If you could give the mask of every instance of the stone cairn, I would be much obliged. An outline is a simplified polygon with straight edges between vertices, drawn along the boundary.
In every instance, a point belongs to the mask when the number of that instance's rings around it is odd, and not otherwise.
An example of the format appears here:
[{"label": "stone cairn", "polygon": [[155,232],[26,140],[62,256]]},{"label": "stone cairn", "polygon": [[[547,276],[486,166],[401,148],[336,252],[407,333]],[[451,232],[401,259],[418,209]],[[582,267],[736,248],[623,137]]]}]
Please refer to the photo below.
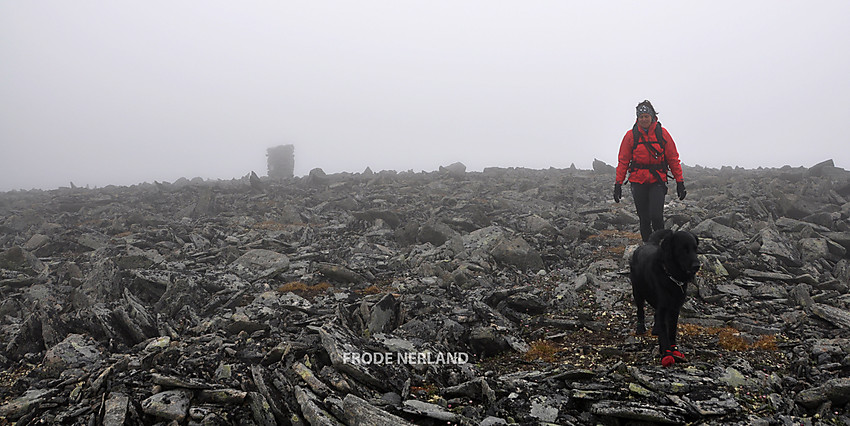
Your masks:
[{"label": "stone cairn", "polygon": [[268,177],[275,179],[279,179],[290,178],[294,176],[294,165],[295,161],[294,156],[294,146],[290,144],[285,145],[281,145],[266,149],[267,151]]}]

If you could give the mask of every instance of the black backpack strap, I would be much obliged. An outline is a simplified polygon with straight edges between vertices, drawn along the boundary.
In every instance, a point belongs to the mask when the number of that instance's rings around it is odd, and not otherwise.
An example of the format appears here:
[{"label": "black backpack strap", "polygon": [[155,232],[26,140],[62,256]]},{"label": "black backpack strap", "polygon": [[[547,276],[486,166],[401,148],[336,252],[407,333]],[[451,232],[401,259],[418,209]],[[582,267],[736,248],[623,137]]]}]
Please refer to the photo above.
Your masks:
[{"label": "black backpack strap", "polygon": [[632,153],[634,157],[634,152],[636,148],[639,144],[644,144],[651,153],[657,157],[663,157],[665,148],[665,141],[662,135],[661,126],[659,121],[655,129],[657,142],[662,146],[660,153],[656,148],[652,146],[652,142],[646,141],[641,142],[640,140],[641,134],[638,127],[637,122],[633,127],[633,139],[634,137]]},{"label": "black backpack strap", "polygon": [[[655,130],[657,143],[661,144],[661,151],[659,152],[656,148],[652,146],[652,142],[646,141],[641,142],[640,140],[641,134],[637,123],[635,123],[632,130],[634,139],[632,153],[633,157],[637,145],[644,144],[651,153],[657,157],[664,157],[666,149],[666,141],[663,136],[662,126],[660,122],[657,122]],[[664,165],[652,166],[637,164],[633,159],[630,165],[630,170],[633,171],[639,168],[649,169],[657,178],[659,182],[664,182],[661,176],[661,169],[667,174],[667,167],[666,162],[662,164]]]},{"label": "black backpack strap", "polygon": [[633,152],[639,142],[640,136],[639,128],[637,123],[635,123],[632,130],[633,134],[634,141],[633,142]]},{"label": "black backpack strap", "polygon": [[[659,120],[656,126],[655,133],[656,131],[656,138],[659,142],[662,148],[662,157],[666,152],[666,141],[663,136],[662,126]],[[669,172],[666,162],[666,157],[665,159],[665,166],[664,170],[666,175],[671,179],[675,179]]]},{"label": "black backpack strap", "polygon": [[662,147],[662,149],[665,147],[666,141],[663,136],[662,126],[660,122],[657,122],[656,129],[655,127],[656,138]]}]

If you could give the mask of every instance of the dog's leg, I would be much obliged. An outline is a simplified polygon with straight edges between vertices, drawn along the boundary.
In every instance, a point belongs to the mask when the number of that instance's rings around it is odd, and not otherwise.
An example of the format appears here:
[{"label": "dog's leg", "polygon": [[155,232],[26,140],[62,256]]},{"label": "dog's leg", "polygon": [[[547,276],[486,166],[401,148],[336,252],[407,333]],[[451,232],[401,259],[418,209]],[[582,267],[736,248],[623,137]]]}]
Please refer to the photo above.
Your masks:
[{"label": "dog's leg", "polygon": [[669,349],[670,341],[667,332],[668,328],[667,325],[669,313],[667,309],[661,308],[657,309],[656,308],[655,323],[653,327],[653,331],[658,330],[658,338],[660,353],[663,356],[666,350]]},{"label": "dog's leg", "polygon": [[662,334],[663,330],[662,326],[660,325],[664,323],[664,321],[661,317],[661,311],[657,309],[655,311],[653,327],[652,328],[652,335],[656,336],[660,336]]},{"label": "dog's leg", "polygon": [[637,335],[642,335],[646,333],[645,323],[645,319],[644,302],[642,301],[639,303],[637,303],[637,318],[636,331],[635,331]]},{"label": "dog's leg", "polygon": [[659,350],[662,366],[667,367],[671,366],[676,362],[670,350],[670,324],[672,321],[673,312],[668,309],[658,309],[656,312],[656,323],[653,328],[657,328],[660,332],[658,336]]},{"label": "dog's leg", "polygon": [[677,343],[678,322],[679,316],[679,310],[677,309],[671,313],[671,322],[669,331],[670,341],[670,345],[669,349],[673,357],[678,361],[682,362],[686,361],[685,356],[678,350]]},{"label": "dog's leg", "polygon": [[638,335],[642,335],[646,333],[645,322],[645,313],[644,309],[645,301],[643,297],[639,295],[637,291],[633,290],[633,295],[635,304],[637,308],[637,321],[635,333]]}]

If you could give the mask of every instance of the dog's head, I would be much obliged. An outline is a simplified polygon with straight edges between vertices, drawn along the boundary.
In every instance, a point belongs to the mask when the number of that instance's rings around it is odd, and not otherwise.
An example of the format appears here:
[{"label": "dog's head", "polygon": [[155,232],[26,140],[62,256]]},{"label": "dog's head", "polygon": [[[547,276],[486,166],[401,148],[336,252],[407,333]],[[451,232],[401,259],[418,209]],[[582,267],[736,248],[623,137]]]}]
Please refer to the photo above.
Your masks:
[{"label": "dog's head", "polygon": [[689,280],[693,278],[700,268],[700,263],[697,251],[699,240],[695,235],[687,231],[678,231],[674,232],[670,231],[664,237],[659,244],[662,260],[669,273],[675,275],[677,279]]}]

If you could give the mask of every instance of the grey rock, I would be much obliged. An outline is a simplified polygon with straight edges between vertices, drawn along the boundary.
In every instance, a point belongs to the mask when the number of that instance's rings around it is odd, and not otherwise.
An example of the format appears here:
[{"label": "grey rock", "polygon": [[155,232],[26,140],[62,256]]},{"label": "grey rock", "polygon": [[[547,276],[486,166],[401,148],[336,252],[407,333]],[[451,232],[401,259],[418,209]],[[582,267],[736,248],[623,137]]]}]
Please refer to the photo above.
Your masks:
[{"label": "grey rock", "polygon": [[370,333],[385,333],[390,332],[396,328],[399,324],[399,314],[400,304],[391,293],[386,293],[371,309],[370,321],[368,325],[368,329]]},{"label": "grey rock", "polygon": [[403,410],[406,412],[434,419],[445,422],[455,422],[459,420],[458,415],[449,411],[438,405],[417,400],[407,400],[403,402]]},{"label": "grey rock", "polygon": [[836,405],[843,405],[850,401],[850,378],[836,378],[828,381],[824,384],[806,389],[800,392],[795,399],[797,403],[809,408],[813,408],[818,406],[827,401],[831,401]]},{"label": "grey rock", "polygon": [[493,249],[491,254],[495,260],[504,264],[511,265],[523,270],[529,270],[536,271],[544,268],[544,264],[542,258],[538,252],[534,249],[521,237],[514,237],[516,238],[507,239],[500,241]]},{"label": "grey rock", "polygon": [[602,401],[593,404],[590,409],[591,413],[601,416],[635,420],[668,424],[684,424],[687,412],[681,408],[669,406],[664,406],[660,407],[636,402]]},{"label": "grey rock", "polygon": [[741,297],[750,297],[752,292],[740,286],[733,283],[729,284],[722,284],[716,287],[719,292],[736,296]]},{"label": "grey rock", "polygon": [[341,422],[318,404],[316,396],[310,391],[295,385],[294,393],[305,419],[313,426],[343,426],[343,423]]},{"label": "grey rock", "polygon": [[45,348],[43,323],[37,314],[31,314],[20,326],[17,330],[11,337],[5,348],[6,356],[12,359],[17,360],[23,358],[25,354],[41,352]]},{"label": "grey rock", "polygon": [[[21,247],[28,252],[33,252],[46,245],[50,242],[50,237],[46,235],[40,234],[35,234]],[[6,256],[3,253],[0,257]]]},{"label": "grey rock", "polygon": [[462,163],[456,162],[444,167],[442,166],[439,167],[439,171],[451,177],[456,178],[461,178],[465,175],[466,171],[466,166]]},{"label": "grey rock", "polygon": [[742,411],[742,407],[738,401],[727,392],[719,397],[714,397],[702,400],[692,401],[699,414],[707,418],[717,417],[737,413]]},{"label": "grey rock", "polygon": [[850,250],[850,232],[845,231],[841,232],[828,232],[824,234],[827,238],[843,247],[846,250]]},{"label": "grey rock", "polygon": [[0,253],[0,269],[17,272],[28,277],[36,277],[47,272],[47,266],[31,253],[18,246],[14,246]]},{"label": "grey rock", "polygon": [[460,234],[449,226],[441,221],[436,220],[432,220],[422,224],[417,235],[417,241],[425,243],[430,243],[436,246],[440,246]]},{"label": "grey rock", "polygon": [[549,236],[558,235],[560,232],[556,226],[555,226],[549,221],[535,214],[532,214],[525,218],[525,228],[528,233],[533,234],[541,234]]},{"label": "grey rock", "polygon": [[329,387],[316,377],[312,370],[300,362],[295,362],[291,365],[294,372],[309,386],[311,390],[319,396],[323,397],[332,393]]},{"label": "grey rock", "polygon": [[478,378],[474,380],[465,382],[458,385],[452,386],[445,388],[443,392],[445,396],[450,397],[464,396],[484,401],[489,404],[496,402],[496,397],[495,393],[484,378]]},{"label": "grey rock", "polygon": [[156,417],[183,422],[188,416],[190,402],[192,395],[190,391],[178,389],[161,392],[153,395],[141,402],[141,407],[145,413]]},{"label": "grey rock", "polygon": [[802,261],[799,252],[794,248],[792,244],[777,231],[770,228],[765,228],[760,232],[762,243],[760,253],[776,257],[791,266],[802,266]]},{"label": "grey rock", "polygon": [[706,219],[693,228],[692,232],[698,235],[712,238],[723,241],[727,243],[733,243],[746,240],[746,237],[744,233],[736,229],[721,224],[711,219]]},{"label": "grey rock", "polygon": [[111,394],[105,403],[104,411],[103,424],[105,426],[120,426],[125,424],[127,417],[129,402],[129,398],[126,394],[116,392]]},{"label": "grey rock", "polygon": [[799,195],[785,192],[780,192],[777,197],[776,200],[778,212],[781,216],[786,216],[793,219],[801,219],[814,213],[815,207],[806,199]]},{"label": "grey rock", "polygon": [[811,310],[813,314],[833,324],[838,327],[846,329],[850,327],[850,314],[847,310],[820,303],[813,303]]},{"label": "grey rock", "polygon": [[0,417],[12,420],[16,420],[22,417],[31,411],[35,407],[51,395],[55,393],[55,391],[44,389],[33,389],[27,391],[21,396],[5,403],[0,406]]},{"label": "grey rock", "polygon": [[271,327],[266,323],[252,320],[246,315],[242,313],[236,313],[231,316],[230,321],[224,329],[231,335],[237,335],[241,333],[253,334],[258,331],[267,330]]},{"label": "grey rock", "polygon": [[726,368],[724,374],[719,377],[719,381],[720,381],[731,387],[741,387],[745,386],[749,384],[749,380],[746,376],[736,369],[730,366]]},{"label": "grey rock", "polygon": [[485,326],[487,327],[477,327],[470,332],[469,341],[470,346],[475,353],[485,357],[495,355],[507,350],[510,346],[506,339],[493,327]]},{"label": "grey rock", "polygon": [[[279,425],[272,410],[272,404],[261,392],[252,392],[248,395],[249,405],[253,419],[259,426],[274,426]],[[298,395],[298,391],[296,387],[296,395]],[[306,413],[304,417],[308,417]],[[316,423],[320,425],[324,423]]]},{"label": "grey rock", "polygon": [[326,326],[317,329],[321,337],[322,345],[330,358],[333,365],[337,370],[371,386],[381,389],[386,389],[388,384],[376,376],[373,371],[373,367],[367,363],[362,363],[352,358],[352,354],[361,354],[364,352],[338,329]]},{"label": "grey rock", "polygon": [[531,399],[531,403],[530,416],[538,419],[543,422],[553,423],[557,420],[559,412],[558,408],[549,404],[546,397],[536,396]]},{"label": "grey rock", "polygon": [[305,182],[310,186],[317,187],[324,187],[330,185],[330,177],[320,168],[311,169]]},{"label": "grey rock", "polygon": [[366,401],[352,394],[347,394],[343,400],[343,408],[345,412],[345,421],[352,426],[372,426],[395,425],[405,426],[414,424],[402,418],[375,407]]},{"label": "grey rock", "polygon": [[234,261],[230,266],[231,270],[244,279],[251,281],[258,279],[271,277],[287,270],[290,266],[290,262],[287,256],[267,249],[252,249],[247,252]]},{"label": "grey rock", "polygon": [[100,249],[107,246],[109,241],[109,237],[108,236],[98,232],[89,232],[78,237],[77,242],[79,245],[95,250]]},{"label": "grey rock", "polygon": [[47,350],[42,363],[41,368],[44,373],[51,376],[57,376],[65,369],[80,367],[92,370],[97,367],[103,358],[101,353],[92,339],[82,335],[76,334],[69,334],[62,342]]},{"label": "grey rock", "polygon": [[594,172],[600,174],[605,174],[613,176],[616,170],[613,166],[609,165],[602,161],[595,158],[592,163],[592,167]]},{"label": "grey rock", "polygon": [[777,229],[784,232],[790,232],[799,233],[808,232],[809,229],[820,233],[826,233],[830,231],[830,229],[814,223],[785,217],[779,217],[775,222]]},{"label": "grey rock", "polygon": [[815,302],[814,301],[811,296],[812,288],[810,285],[801,283],[795,286],[789,293],[789,295],[796,304],[806,309],[811,309]]},{"label": "grey rock", "polygon": [[829,159],[816,164],[808,169],[808,174],[811,176],[824,176],[830,174],[836,168],[833,159]]},{"label": "grey rock", "polygon": [[318,263],[316,266],[317,271],[328,279],[345,283],[361,283],[367,280],[361,275],[344,266],[327,263]]},{"label": "grey rock", "polygon": [[754,288],[751,293],[753,297],[761,299],[787,299],[789,294],[787,289],[783,286],[776,284],[768,283],[764,283]]},{"label": "grey rock", "polygon": [[822,238],[804,238],[800,240],[800,251],[803,262],[809,262],[830,256],[829,246],[826,239]]},{"label": "grey rock", "polygon": [[781,273],[768,271],[762,271],[750,269],[745,269],[743,272],[744,275],[751,278],[762,281],[781,281],[788,282],[794,279],[793,275]]}]

